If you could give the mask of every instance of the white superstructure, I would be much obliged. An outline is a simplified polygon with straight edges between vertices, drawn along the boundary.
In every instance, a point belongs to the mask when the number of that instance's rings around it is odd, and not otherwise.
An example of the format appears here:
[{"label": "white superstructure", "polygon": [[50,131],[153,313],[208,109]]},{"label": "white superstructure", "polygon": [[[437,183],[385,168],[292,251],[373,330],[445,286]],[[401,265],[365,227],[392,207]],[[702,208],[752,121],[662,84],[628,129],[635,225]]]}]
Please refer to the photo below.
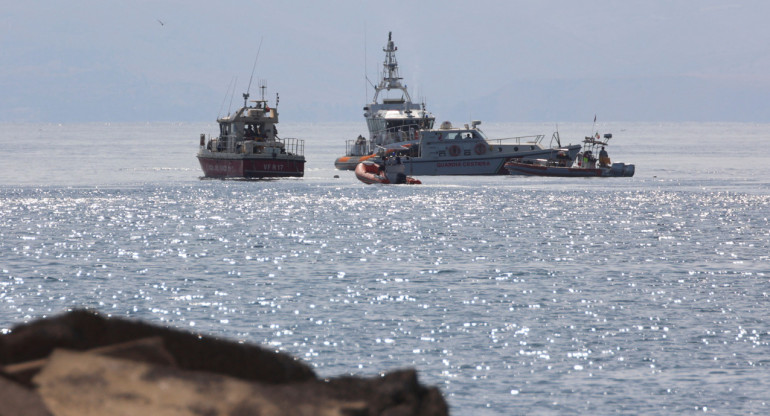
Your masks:
[{"label": "white superstructure", "polygon": [[355,140],[347,140],[346,145],[346,155],[339,158],[335,161],[335,166],[339,169],[353,169],[365,157],[375,152],[377,148],[391,144],[414,140],[419,130],[432,128],[435,120],[434,116],[426,110],[424,103],[417,103],[413,102],[406,85],[402,83],[403,78],[399,74],[398,64],[395,53],[397,49],[392,39],[392,33],[390,31],[387,44],[383,49],[385,53],[381,78],[378,84],[374,86],[375,91],[372,101],[363,108],[369,134],[368,139],[361,136]]},{"label": "white superstructure", "polygon": [[435,120],[434,116],[425,109],[425,104],[414,103],[405,84],[402,83],[395,54],[397,48],[392,40],[392,33],[389,33],[389,38],[386,46],[383,50],[385,55],[382,78],[377,86],[371,103],[364,107],[364,114],[366,118],[371,142],[375,145],[381,146],[402,141],[413,140],[417,131],[423,129],[431,129]]}]

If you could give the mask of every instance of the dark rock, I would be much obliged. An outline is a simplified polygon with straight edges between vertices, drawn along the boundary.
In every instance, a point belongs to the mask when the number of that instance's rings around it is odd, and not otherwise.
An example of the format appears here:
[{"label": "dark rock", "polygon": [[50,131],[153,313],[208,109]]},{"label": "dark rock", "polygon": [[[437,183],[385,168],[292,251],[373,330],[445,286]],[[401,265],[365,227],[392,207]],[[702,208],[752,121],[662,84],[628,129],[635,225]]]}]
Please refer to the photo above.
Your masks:
[{"label": "dark rock", "polygon": [[[44,416],[55,415],[146,414],[259,416],[320,414],[347,416],[408,416],[415,415],[442,416],[448,414],[448,407],[438,388],[422,386],[414,369],[401,370],[370,378],[348,376],[319,380],[308,366],[288,355],[267,350],[258,346],[238,343],[118,318],[106,318],[92,312],[82,310],[14,327],[11,333],[0,336],[0,362],[4,378],[0,381],[0,403],[12,403],[10,414],[0,405],[0,415]],[[15,401],[6,401],[7,394],[12,394]]]},{"label": "dark rock", "polygon": [[[176,361],[165,348],[161,337],[151,337],[93,349],[88,351],[90,352],[102,355],[167,366],[177,366]],[[32,387],[31,379],[48,363],[46,358],[15,364],[9,364],[2,367],[4,375],[28,387]]]},{"label": "dark rock", "polygon": [[436,416],[448,414],[448,406],[436,387],[428,388],[421,385],[418,381],[417,371],[411,369],[389,372],[381,377],[365,379],[354,377],[342,377],[329,379],[325,387],[325,394],[340,400],[366,400],[369,415],[417,415]]},{"label": "dark rock", "polygon": [[0,416],[51,416],[51,414],[47,409],[39,395],[35,392],[9,380],[0,377]]},{"label": "dark rock", "polygon": [[105,318],[91,311],[77,310],[60,316],[41,320],[13,328],[10,334],[0,337],[0,364],[4,365],[38,359],[48,356],[56,347],[82,351],[154,336],[162,337],[166,350],[175,358],[179,367],[186,370],[215,372],[243,379],[271,383],[297,382],[317,378],[310,367],[286,354],[278,353],[256,346],[202,336],[177,330],[119,318]]}]

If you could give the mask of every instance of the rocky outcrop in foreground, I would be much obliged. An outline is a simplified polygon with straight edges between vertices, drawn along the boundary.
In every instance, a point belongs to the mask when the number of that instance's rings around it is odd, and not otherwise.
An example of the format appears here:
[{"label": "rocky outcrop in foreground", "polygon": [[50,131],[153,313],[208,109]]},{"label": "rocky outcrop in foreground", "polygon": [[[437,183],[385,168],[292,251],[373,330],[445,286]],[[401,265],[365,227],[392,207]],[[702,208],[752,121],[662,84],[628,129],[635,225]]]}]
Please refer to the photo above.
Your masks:
[{"label": "rocky outcrop in foreground", "polygon": [[271,351],[255,345],[244,344],[118,318],[107,318],[91,311],[78,310],[63,315],[13,327],[11,332],[0,337],[0,416],[94,416],[98,415],[183,416],[268,416],[279,415],[370,416],[448,415],[448,407],[438,389],[421,385],[414,370],[396,371],[372,378],[346,376],[320,380],[310,367],[288,355]]}]

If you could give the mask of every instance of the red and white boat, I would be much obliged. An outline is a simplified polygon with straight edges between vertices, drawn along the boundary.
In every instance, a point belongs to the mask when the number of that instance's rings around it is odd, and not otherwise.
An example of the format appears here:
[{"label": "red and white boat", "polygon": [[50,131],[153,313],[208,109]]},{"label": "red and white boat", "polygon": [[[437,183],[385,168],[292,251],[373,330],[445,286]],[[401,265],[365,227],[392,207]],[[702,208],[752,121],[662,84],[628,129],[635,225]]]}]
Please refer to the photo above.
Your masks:
[{"label": "red and white boat", "polygon": [[405,175],[403,171],[403,167],[400,163],[387,166],[382,166],[381,164],[369,161],[365,161],[357,165],[354,171],[357,179],[367,184],[373,184],[377,183],[384,184],[422,184],[419,180]]},{"label": "red and white boat", "polygon": [[203,133],[200,137],[200,148],[197,157],[206,178],[257,178],[280,177],[304,177],[304,140],[292,138],[279,138],[277,133],[278,115],[277,107],[278,101],[277,95],[275,106],[271,108],[264,98],[264,87],[262,87],[263,93],[262,99],[250,101],[254,105],[248,105],[249,93],[243,94],[244,106],[232,114],[218,119],[221,134],[207,141]]}]

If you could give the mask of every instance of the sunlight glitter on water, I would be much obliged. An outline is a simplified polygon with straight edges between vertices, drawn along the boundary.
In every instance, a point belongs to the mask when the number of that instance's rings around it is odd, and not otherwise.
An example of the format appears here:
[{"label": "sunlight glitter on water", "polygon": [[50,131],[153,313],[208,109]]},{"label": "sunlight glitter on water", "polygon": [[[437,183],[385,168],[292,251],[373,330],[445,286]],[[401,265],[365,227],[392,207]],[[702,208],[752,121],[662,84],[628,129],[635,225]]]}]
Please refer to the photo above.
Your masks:
[{"label": "sunlight glitter on water", "polygon": [[[349,373],[370,374],[415,365],[424,383],[439,385],[460,414],[573,413],[672,413],[701,408],[728,413],[766,413],[762,399],[770,383],[764,355],[770,335],[766,310],[770,264],[770,198],[757,182],[716,183],[713,176],[675,178],[675,170],[663,171],[657,179],[642,173],[628,181],[550,181],[527,178],[432,178],[420,187],[366,187],[347,177],[331,181],[332,168],[314,167],[303,181],[186,181],[125,186],[0,188],[0,307],[3,332],[13,323],[82,306],[264,345],[291,353],[313,365],[323,377]],[[658,155],[639,149],[648,169]]]},{"label": "sunlight glitter on water", "polygon": [[[210,187],[141,191],[102,191],[83,199],[67,192],[35,200],[25,196],[3,204],[3,234],[16,230],[6,247],[15,255],[2,292],[5,305],[25,304],[27,314],[55,310],[54,305],[85,305],[140,316],[261,343],[302,356],[326,375],[355,368],[364,373],[408,365],[431,369],[425,377],[441,384],[457,404],[473,400],[475,383],[484,382],[489,400],[515,389],[521,402],[538,407],[532,385],[562,387],[553,377],[620,377],[627,369],[649,368],[636,376],[651,382],[665,371],[695,359],[748,368],[720,346],[728,345],[750,358],[754,353],[735,346],[767,346],[765,328],[752,327],[733,311],[743,302],[757,309],[767,295],[749,295],[751,286],[766,281],[767,219],[758,215],[767,207],[767,197],[712,194],[674,195],[658,192],[617,192],[597,210],[598,193],[556,194],[532,191],[517,192],[515,205],[506,192],[438,189],[420,197],[393,190],[355,191],[347,198],[327,194],[266,192],[254,193],[250,184],[238,184],[225,192]],[[639,346],[638,341],[683,348],[691,353],[662,355]],[[371,205],[389,207],[387,217],[372,216]],[[37,211],[50,219],[40,225],[29,213]],[[735,258],[744,261],[740,275],[733,271]],[[607,393],[609,386],[596,380],[590,384]],[[704,318],[710,321],[707,332],[700,331]],[[527,380],[512,385],[504,380]],[[24,260],[34,256],[35,267]]]}]

